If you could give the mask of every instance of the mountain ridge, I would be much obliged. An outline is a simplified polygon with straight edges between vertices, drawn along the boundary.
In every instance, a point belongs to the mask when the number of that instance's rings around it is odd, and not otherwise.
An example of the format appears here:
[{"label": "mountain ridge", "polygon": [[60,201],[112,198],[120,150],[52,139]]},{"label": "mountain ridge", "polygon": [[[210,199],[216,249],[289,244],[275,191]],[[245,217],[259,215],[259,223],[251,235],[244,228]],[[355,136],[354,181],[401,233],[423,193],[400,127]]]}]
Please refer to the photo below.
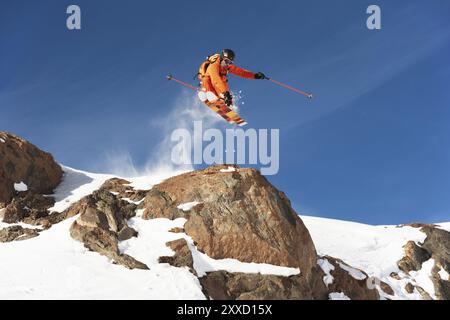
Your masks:
[{"label": "mountain ridge", "polygon": [[[56,298],[122,298],[159,299],[379,299],[449,299],[448,229],[430,225],[400,226],[375,226],[296,215],[288,198],[256,170],[224,165],[185,173],[154,177],[121,178],[111,175],[93,174],[62,166],[64,175],[51,196],[31,189],[25,191],[15,190],[12,198],[0,207],[0,258],[7,263],[0,267],[3,274],[11,274],[12,270],[21,270],[29,281],[25,283],[13,276],[0,280],[0,297]],[[53,271],[53,275],[46,273],[54,287],[64,279],[71,284],[48,290],[36,281],[36,273],[17,265],[29,260],[35,265]],[[11,151],[7,144],[15,143],[8,133],[1,132],[0,155]],[[63,270],[55,270],[46,264],[46,257],[60,261]],[[59,240],[62,246],[55,253],[46,247]],[[5,188],[19,181],[2,179]],[[28,142],[22,142],[25,161]],[[47,158],[49,168],[55,168],[54,160]],[[86,270],[93,271],[98,280],[86,274]],[[21,176],[21,182],[28,186],[27,176]],[[21,148],[14,151],[21,162]],[[92,288],[93,284],[103,285],[103,290]],[[70,294],[67,288],[76,288]],[[380,263],[384,258],[390,263]]]}]

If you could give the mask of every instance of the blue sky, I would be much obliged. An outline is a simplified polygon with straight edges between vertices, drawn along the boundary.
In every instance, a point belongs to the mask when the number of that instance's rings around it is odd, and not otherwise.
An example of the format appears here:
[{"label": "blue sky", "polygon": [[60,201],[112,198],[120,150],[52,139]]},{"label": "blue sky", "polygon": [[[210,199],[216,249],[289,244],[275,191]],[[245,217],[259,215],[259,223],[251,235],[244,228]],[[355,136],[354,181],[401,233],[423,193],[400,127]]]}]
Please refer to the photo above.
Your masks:
[{"label": "blue sky", "polygon": [[[436,222],[450,219],[450,125],[450,62],[450,4],[447,0],[419,1],[269,1],[225,1],[221,3],[208,1],[97,1],[75,0],[19,1],[8,0],[0,2],[0,129],[20,135],[53,154],[57,160],[69,166],[92,171],[109,171],[111,158],[131,160],[138,169],[153,160],[164,135],[154,122],[164,122],[185,91],[163,79],[168,72],[190,82],[204,57],[225,47],[233,48],[238,54],[238,65],[256,71],[262,71],[276,79],[315,93],[313,102],[267,82],[232,78],[230,82],[233,90],[243,90],[245,103],[240,112],[256,128],[280,128],[280,173],[269,178],[278,188],[286,192],[300,213],[379,224],[407,223],[414,221]],[[82,30],[74,32],[65,29],[66,7],[77,3],[82,9]],[[366,8],[371,4],[379,4],[382,10],[382,31],[369,31],[366,27]]]}]

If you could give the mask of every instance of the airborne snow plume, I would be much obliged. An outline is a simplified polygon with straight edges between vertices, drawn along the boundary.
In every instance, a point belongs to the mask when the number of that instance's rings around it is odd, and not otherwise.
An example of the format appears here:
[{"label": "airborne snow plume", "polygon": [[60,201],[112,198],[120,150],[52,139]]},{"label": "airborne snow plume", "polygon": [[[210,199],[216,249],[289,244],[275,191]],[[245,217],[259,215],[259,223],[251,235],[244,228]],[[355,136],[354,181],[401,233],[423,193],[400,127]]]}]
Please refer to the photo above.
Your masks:
[{"label": "airborne snow plume", "polygon": [[118,151],[111,151],[106,154],[104,167],[107,172],[120,176],[127,177],[133,177],[141,175],[138,168],[136,167],[134,163],[131,155],[128,151],[124,150]]},{"label": "airborne snow plume", "polygon": [[[181,96],[177,99],[175,105],[168,115],[163,119],[152,119],[150,125],[162,132],[163,139],[158,145],[154,154],[147,162],[145,172],[157,172],[161,170],[165,170],[190,171],[194,169],[193,165],[187,165],[177,166],[173,164],[172,153],[172,148],[176,145],[171,140],[172,132],[177,129],[185,129],[194,134],[194,121],[201,121],[204,130],[214,127],[224,127],[223,121],[219,116],[209,109],[198,99],[197,95],[193,95],[191,91],[184,91]],[[192,163],[189,155],[181,153],[177,159],[173,159],[178,163]],[[202,137],[197,136],[193,136],[193,139],[202,139]]]},{"label": "airborne snow plume", "polygon": [[[177,144],[171,141],[172,132],[177,129],[185,129],[192,133],[194,139],[200,139],[203,137],[194,136],[194,121],[201,121],[203,130],[213,128],[222,129],[226,129],[226,124],[221,117],[205,106],[192,91],[185,90],[177,99],[172,108],[165,117],[151,119],[149,125],[163,137],[150,154],[148,159],[143,167],[136,166],[130,153],[126,150],[111,151],[105,155],[105,162],[103,166],[107,172],[122,177],[154,176],[162,172],[166,174],[171,173],[174,175],[194,170],[194,166],[190,164],[184,165],[178,165],[174,163],[191,163],[190,156],[180,152],[179,157],[173,161],[172,148]],[[234,95],[236,107],[234,107],[238,112],[238,105],[243,104],[240,100],[243,96],[241,90]]]},{"label": "airborne snow plume", "polygon": [[[177,99],[174,105],[165,117],[157,118],[151,118],[149,125],[163,137],[161,141],[157,142],[154,138],[148,138],[151,143],[158,143],[149,155],[148,159],[143,167],[136,166],[130,153],[126,150],[112,151],[106,154],[104,167],[107,172],[122,177],[143,177],[166,176],[175,175],[194,170],[193,165],[176,165],[172,159],[172,149],[176,143],[171,141],[171,135],[174,130],[179,129],[186,129],[193,133],[193,121],[202,121],[204,130],[213,127],[217,127],[224,126],[220,117],[210,110],[190,91],[184,91]],[[184,155],[179,155],[182,157],[175,162],[181,162],[188,163],[191,161],[180,161],[187,160]]]}]

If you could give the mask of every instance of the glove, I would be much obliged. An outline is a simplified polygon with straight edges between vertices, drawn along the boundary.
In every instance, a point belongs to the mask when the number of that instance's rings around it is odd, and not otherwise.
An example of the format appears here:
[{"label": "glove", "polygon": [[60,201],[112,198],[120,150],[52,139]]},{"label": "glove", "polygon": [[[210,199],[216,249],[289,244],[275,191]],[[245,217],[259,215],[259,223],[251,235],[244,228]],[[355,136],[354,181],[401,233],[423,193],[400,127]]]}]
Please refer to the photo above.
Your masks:
[{"label": "glove", "polygon": [[233,104],[233,100],[232,96],[229,91],[228,91],[223,94],[224,96],[224,101],[225,103],[228,107],[232,105]]},{"label": "glove", "polygon": [[263,73],[259,72],[255,74],[255,79],[267,79],[267,78]]}]

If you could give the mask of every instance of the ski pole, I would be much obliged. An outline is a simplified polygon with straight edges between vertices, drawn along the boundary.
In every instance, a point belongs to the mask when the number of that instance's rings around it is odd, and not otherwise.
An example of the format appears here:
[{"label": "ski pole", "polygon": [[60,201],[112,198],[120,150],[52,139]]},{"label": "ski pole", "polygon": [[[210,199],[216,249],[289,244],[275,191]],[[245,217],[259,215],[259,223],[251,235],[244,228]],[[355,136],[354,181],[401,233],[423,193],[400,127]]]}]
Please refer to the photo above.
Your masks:
[{"label": "ski pole", "polygon": [[301,91],[301,90],[294,88],[288,85],[282,83],[273,79],[266,77],[266,79],[278,85],[286,88],[293,91],[301,94],[311,99],[313,98],[313,94]]},{"label": "ski pole", "polygon": [[169,75],[166,77],[169,81],[172,80],[180,84],[196,91],[200,91],[200,89],[191,85],[187,83],[182,81],[175,78],[171,75]]}]

